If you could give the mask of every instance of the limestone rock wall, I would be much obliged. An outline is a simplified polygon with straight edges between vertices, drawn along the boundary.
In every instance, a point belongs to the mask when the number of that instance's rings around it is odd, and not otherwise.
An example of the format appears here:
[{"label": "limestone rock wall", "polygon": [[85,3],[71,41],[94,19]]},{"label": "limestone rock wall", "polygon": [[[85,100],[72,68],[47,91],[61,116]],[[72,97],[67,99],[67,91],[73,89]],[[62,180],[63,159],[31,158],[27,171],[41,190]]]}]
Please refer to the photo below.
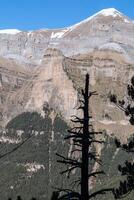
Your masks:
[{"label": "limestone rock wall", "polygon": [[40,110],[43,108],[43,104],[47,102],[53,109],[61,113],[63,117],[67,120],[69,120],[71,116],[72,115],[76,113],[76,108],[78,100],[77,94],[77,90],[74,88],[72,80],[70,79],[69,78],[63,68],[64,57],[61,52],[54,49],[48,49],[45,54],[43,60],[42,65],[38,70],[38,74],[35,81],[33,79],[34,85],[32,89],[30,97],[26,105],[27,110],[28,109],[35,109],[35,108]]}]

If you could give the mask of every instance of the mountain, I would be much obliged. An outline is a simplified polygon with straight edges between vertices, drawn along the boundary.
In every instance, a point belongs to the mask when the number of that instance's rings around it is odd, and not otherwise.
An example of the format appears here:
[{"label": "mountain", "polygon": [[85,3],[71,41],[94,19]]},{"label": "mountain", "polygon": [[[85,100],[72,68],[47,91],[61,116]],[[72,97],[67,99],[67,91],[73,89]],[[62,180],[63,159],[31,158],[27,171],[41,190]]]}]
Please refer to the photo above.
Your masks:
[{"label": "mountain", "polygon": [[[17,30],[0,30],[0,55],[8,58],[12,58],[19,62],[36,65],[40,64],[46,49],[49,48],[56,48],[62,51],[65,56],[70,56],[75,55],[81,53],[86,53],[93,50],[95,48],[101,48],[104,44],[111,43],[117,43],[120,49],[124,50],[133,60],[133,50],[134,46],[133,38],[134,22],[124,15],[118,11],[112,8],[108,9],[105,9],[81,22],[73,26],[56,30],[52,30],[44,29],[36,31],[30,31],[26,32]],[[116,48],[115,46],[112,48]]]},{"label": "mountain", "polygon": [[[49,200],[52,190],[52,186],[66,184],[63,178],[59,179],[59,173],[60,169],[56,162],[55,152],[71,154],[68,144],[63,141],[65,131],[70,125],[70,119],[72,115],[80,115],[77,110],[78,102],[80,95],[80,91],[84,85],[85,73],[90,73],[90,89],[97,91],[98,96],[93,97],[90,103],[90,111],[92,115],[92,122],[95,130],[101,130],[106,133],[105,137],[106,141],[110,141],[110,145],[96,146],[97,151],[105,162],[105,167],[112,184],[116,182],[112,179],[118,164],[118,159],[121,163],[125,159],[125,155],[115,149],[113,138],[115,135],[124,143],[133,133],[133,126],[129,124],[129,119],[109,101],[109,96],[114,93],[118,95],[121,99],[125,97],[127,85],[134,73],[134,21],[113,8],[103,10],[81,22],[70,27],[52,30],[45,29],[25,32],[14,29],[10,30],[0,30],[0,124],[1,128],[0,135],[1,148],[6,151],[11,149],[28,137],[29,130],[33,129],[34,137],[17,152],[2,160],[0,174],[1,178],[0,183],[2,186],[2,195],[3,199],[10,196],[14,197],[18,194],[22,194],[26,198],[25,192],[34,195],[40,199]],[[106,156],[112,158],[110,162]],[[76,171],[73,178],[78,175]],[[116,180],[120,178],[117,175]],[[111,196],[108,200],[112,200]]]}]

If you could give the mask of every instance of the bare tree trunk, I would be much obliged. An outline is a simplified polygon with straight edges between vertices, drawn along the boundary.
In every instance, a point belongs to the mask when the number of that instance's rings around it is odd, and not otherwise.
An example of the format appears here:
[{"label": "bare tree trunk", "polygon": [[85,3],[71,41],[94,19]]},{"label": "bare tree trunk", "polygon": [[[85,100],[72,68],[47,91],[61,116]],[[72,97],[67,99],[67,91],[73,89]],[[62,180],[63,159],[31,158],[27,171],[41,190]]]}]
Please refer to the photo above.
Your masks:
[{"label": "bare tree trunk", "polygon": [[88,200],[89,198],[89,193],[88,176],[88,172],[89,160],[88,156],[89,146],[89,138],[88,140],[89,136],[89,76],[87,73],[86,78],[85,91],[84,100],[85,104],[84,105],[84,117],[83,132],[82,149],[82,159],[81,176],[81,199],[84,200]]},{"label": "bare tree trunk", "polygon": [[[95,135],[102,134],[102,132],[96,132],[94,131],[92,126],[89,122],[90,118],[91,118],[89,114],[89,100],[91,96],[96,95],[96,92],[90,92],[89,89],[89,74],[87,74],[86,77],[85,85],[85,89],[81,91],[82,97],[82,99],[80,99],[80,105],[77,110],[82,110],[83,115],[82,118],[76,117],[78,116],[74,116],[74,119],[71,119],[71,122],[78,124],[72,128],[68,131],[69,134],[64,138],[66,139],[70,139],[70,137],[73,141],[75,147],[76,145],[76,149],[72,152],[72,154],[75,150],[82,153],[81,154],[80,160],[73,158],[63,156],[57,153],[56,155],[61,159],[56,161],[58,162],[67,165],[67,169],[61,172],[61,174],[67,173],[69,178],[73,169],[79,169],[81,170],[81,174],[80,179],[75,181],[75,183],[80,183],[81,185],[81,191],[80,193],[74,190],[66,189],[58,189],[59,192],[64,192],[64,194],[58,198],[62,200],[64,199],[68,199],[72,200],[76,199],[83,200],[88,200],[93,198],[97,196],[98,195],[103,195],[107,193],[105,192],[109,192],[113,191],[113,188],[108,188],[99,190],[90,194],[89,185],[89,180],[91,177],[95,177],[100,174],[104,174],[104,172],[102,171],[96,171],[92,173],[89,173],[89,160],[92,160],[91,159],[100,164],[100,160],[97,157],[96,152],[92,152],[92,146],[93,148],[95,142],[96,143],[102,144],[104,140],[97,140],[95,139]],[[91,131],[89,127],[92,127]]]}]

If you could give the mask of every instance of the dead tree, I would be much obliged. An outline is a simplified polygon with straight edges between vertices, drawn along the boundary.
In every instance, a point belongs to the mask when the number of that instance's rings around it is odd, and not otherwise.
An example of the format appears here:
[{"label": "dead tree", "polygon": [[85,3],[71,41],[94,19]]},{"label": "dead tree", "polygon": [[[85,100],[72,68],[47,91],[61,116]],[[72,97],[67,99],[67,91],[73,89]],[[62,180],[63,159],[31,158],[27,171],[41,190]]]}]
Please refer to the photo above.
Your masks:
[{"label": "dead tree", "polygon": [[[125,161],[125,162],[124,166],[119,165],[118,168],[118,169],[122,176],[126,176],[127,177],[125,181],[120,181],[120,183],[119,187],[114,189],[113,192],[115,199],[119,199],[123,198],[129,194],[134,190],[134,162]],[[110,99],[112,103],[113,103],[127,115],[125,116],[129,116],[129,120],[132,126],[133,124],[134,126],[134,77],[132,77],[131,81],[131,85],[128,85],[127,88],[127,99],[125,100],[118,100],[117,96],[114,94],[110,96]],[[115,139],[115,143],[118,149],[119,148],[120,148],[130,154],[134,153],[134,137],[126,144],[121,144],[121,142],[117,139]]]},{"label": "dead tree", "polygon": [[90,173],[89,170],[89,165],[91,164],[89,161],[93,160],[98,163],[101,164],[101,160],[99,159],[99,155],[97,155],[97,152],[93,151],[94,144],[101,144],[104,142],[101,140],[97,139],[97,135],[101,135],[103,133],[101,132],[96,132],[94,131],[92,126],[90,123],[90,119],[91,117],[89,113],[89,100],[91,96],[96,95],[96,92],[90,92],[89,87],[89,76],[87,73],[86,78],[85,85],[85,89],[81,91],[81,94],[82,98],[80,101],[80,105],[78,109],[82,111],[83,115],[81,118],[77,116],[73,116],[73,119],[71,120],[75,125],[74,127],[69,130],[68,131],[69,134],[64,138],[67,139],[72,139],[74,144],[75,149],[74,149],[72,153],[76,151],[78,151],[80,155],[80,159],[78,160],[74,158],[71,158],[67,157],[57,154],[60,158],[57,162],[67,165],[67,169],[61,172],[61,174],[68,173],[69,177],[72,171],[73,170],[79,168],[81,173],[80,178],[80,179],[75,181],[76,183],[80,183],[81,188],[80,190],[80,194],[79,192],[67,189],[63,190],[64,189],[59,189],[59,192],[64,192],[65,194],[58,198],[61,199],[67,199],[74,200],[78,199],[83,200],[88,200],[101,194],[102,195],[106,193],[107,191],[111,191],[113,189],[103,189],[98,191],[91,194],[90,195],[89,180],[91,177],[95,177],[100,174],[104,174],[104,172],[102,171],[97,171]]},{"label": "dead tree", "polygon": [[59,192],[55,191],[54,191],[52,195],[51,200],[58,200],[59,194]]}]

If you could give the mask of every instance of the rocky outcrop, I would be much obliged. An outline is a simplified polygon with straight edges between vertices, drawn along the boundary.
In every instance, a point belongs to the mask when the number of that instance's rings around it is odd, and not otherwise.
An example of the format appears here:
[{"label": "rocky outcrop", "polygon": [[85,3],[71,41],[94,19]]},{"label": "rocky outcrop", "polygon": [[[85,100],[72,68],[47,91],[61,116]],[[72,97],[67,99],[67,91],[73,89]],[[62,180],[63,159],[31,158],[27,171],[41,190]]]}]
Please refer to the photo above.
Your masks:
[{"label": "rocky outcrop", "polygon": [[77,94],[77,90],[74,88],[72,80],[70,79],[69,78],[63,68],[64,57],[62,53],[59,51],[55,49],[48,49],[45,53],[41,66],[38,70],[38,71],[35,78],[34,76],[31,82],[33,86],[31,89],[31,93],[29,95],[28,100],[26,103],[25,108],[29,110],[37,110],[41,112],[43,108],[44,103],[48,103],[52,108],[60,113],[67,120],[69,120],[71,115],[76,114],[76,108],[78,100]]}]

